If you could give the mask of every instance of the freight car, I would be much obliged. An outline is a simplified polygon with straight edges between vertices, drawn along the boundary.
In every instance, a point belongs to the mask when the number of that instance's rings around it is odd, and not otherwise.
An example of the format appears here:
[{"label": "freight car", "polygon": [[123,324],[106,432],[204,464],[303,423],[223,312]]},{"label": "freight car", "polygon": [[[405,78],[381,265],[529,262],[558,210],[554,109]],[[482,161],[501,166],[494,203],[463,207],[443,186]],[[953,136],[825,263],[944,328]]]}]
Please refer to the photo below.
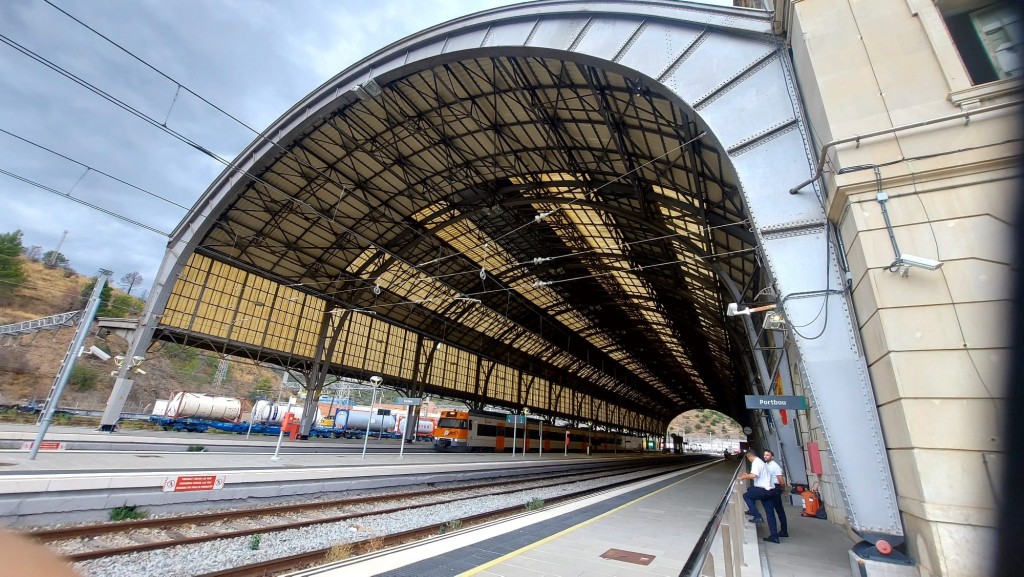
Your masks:
[{"label": "freight car", "polygon": [[156,400],[150,420],[166,430],[204,432],[212,427],[228,430],[238,426],[242,411],[241,399],[226,397],[218,397],[186,392],[175,392],[169,400]]},{"label": "freight car", "polygon": [[[301,418],[303,408],[299,406],[290,406],[261,400],[255,405],[251,414],[251,423],[240,421],[242,401],[236,398],[216,397],[195,393],[177,392],[168,401],[160,400],[156,401],[150,420],[165,430],[196,432],[205,432],[211,429],[240,434],[248,433],[274,435],[280,434],[285,413],[291,412],[296,420]],[[346,434],[346,430],[329,427],[314,427],[310,432],[310,436],[329,437],[340,437]],[[319,408],[316,414],[320,422]]]},{"label": "freight car", "polygon": [[397,433],[393,432],[395,425],[395,416],[371,414],[368,410],[354,408],[350,409],[341,408],[336,411],[333,417],[322,418],[318,421],[319,425],[314,427],[310,430],[309,436],[314,437],[356,438],[361,439],[369,429],[370,434],[384,438],[397,438]]},{"label": "freight car", "polygon": [[[437,419],[428,417],[419,419],[416,430],[416,440],[423,441],[432,441]],[[405,434],[408,421],[404,415],[399,415],[397,422],[396,432],[401,436]]]},{"label": "freight car", "polygon": [[643,440],[626,434],[554,426],[549,424],[543,424],[542,429],[538,422],[515,424],[507,422],[509,416],[505,414],[463,411],[442,411],[434,432],[434,449],[441,451],[475,452],[479,451],[496,452],[512,451],[514,444],[516,452],[539,451],[542,447],[544,452],[614,452],[643,450]]}]

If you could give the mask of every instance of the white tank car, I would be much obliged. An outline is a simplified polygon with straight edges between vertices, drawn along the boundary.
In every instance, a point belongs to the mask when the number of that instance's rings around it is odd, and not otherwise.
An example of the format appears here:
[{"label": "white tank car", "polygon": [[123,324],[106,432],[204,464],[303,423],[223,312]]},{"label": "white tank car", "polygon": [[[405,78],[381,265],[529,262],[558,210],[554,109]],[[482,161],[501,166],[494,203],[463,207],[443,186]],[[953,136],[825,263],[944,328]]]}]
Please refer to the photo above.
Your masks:
[{"label": "white tank car", "polygon": [[152,415],[157,416],[166,416],[167,411],[169,403],[169,400],[161,400],[159,399],[154,401]]},{"label": "white tank car", "polygon": [[[264,400],[260,400],[255,403],[251,415],[252,422],[269,423],[279,423],[283,422],[284,416],[287,412],[291,412],[294,416],[294,420],[301,420],[304,410],[301,405],[292,405],[289,410],[287,403],[277,403]],[[318,407],[316,410],[316,419],[314,423],[318,425],[322,418],[322,414]]]},{"label": "white tank car", "polygon": [[[419,419],[416,432],[417,436],[432,436],[434,429],[434,422],[428,419]],[[404,415],[400,415],[397,421],[398,431],[403,435],[406,431],[407,420]]]},{"label": "white tank car", "polygon": [[240,417],[242,412],[241,400],[234,398],[209,396],[201,394],[182,392],[178,392],[171,397],[165,408],[163,416],[178,418],[204,419],[229,422],[237,421]]},{"label": "white tank car", "polygon": [[341,409],[336,412],[335,428],[344,428],[356,431],[363,431],[367,430],[367,425],[369,420],[369,432],[386,432],[394,429],[396,416],[392,415],[377,415],[375,410],[371,420],[371,415],[369,411],[365,409]]}]

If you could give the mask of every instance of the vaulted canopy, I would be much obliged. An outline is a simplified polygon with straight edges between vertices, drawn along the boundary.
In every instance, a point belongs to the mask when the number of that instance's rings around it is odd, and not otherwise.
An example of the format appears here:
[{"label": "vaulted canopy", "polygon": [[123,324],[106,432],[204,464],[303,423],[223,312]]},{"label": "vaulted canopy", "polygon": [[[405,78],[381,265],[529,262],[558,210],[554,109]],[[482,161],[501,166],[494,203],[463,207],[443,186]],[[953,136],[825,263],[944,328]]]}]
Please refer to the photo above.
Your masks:
[{"label": "vaulted canopy", "polygon": [[[312,123],[244,186],[198,245],[198,254],[262,276],[291,291],[318,298],[321,310],[347,310],[448,345],[633,411],[662,410],[669,416],[693,407],[732,407],[732,381],[738,378],[729,337],[722,324],[727,296],[718,274],[750,278],[752,246],[733,176],[692,115],[641,80],[587,64],[550,58],[506,56],[465,60],[440,65],[367,90],[364,97]],[[249,298],[243,316],[269,320],[254,303],[266,304],[268,294]],[[258,322],[244,322],[247,332],[264,333]],[[219,317],[223,325],[236,307],[230,303]],[[193,281],[208,284],[192,266]]]},{"label": "vaulted canopy", "polygon": [[[754,295],[766,280],[755,256],[756,243],[728,153],[751,146],[742,140],[727,151],[697,113],[670,88],[624,64],[622,48],[616,62],[552,48],[458,48],[450,36],[443,56],[427,57],[406,51],[407,64],[352,80],[332,81],[298,104],[229,167],[176,232],[169,256],[178,260],[167,281],[170,291],[153,335],[292,367],[310,367],[325,359],[327,372],[364,378],[377,373],[403,389],[462,398],[479,406],[491,404],[641,431],[659,431],[678,413],[701,406],[740,415],[748,339],[731,334],[737,323],[725,323],[726,304]],[[775,54],[774,45],[739,39],[756,60],[716,63],[713,72],[756,70]],[[694,26],[673,34],[691,44],[682,54],[723,41]],[[692,85],[710,103],[724,92],[709,78]],[[643,21],[626,19],[633,38],[658,37]],[[580,38],[584,32],[569,20],[558,22]],[[483,27],[474,33],[486,44],[493,32]],[[533,39],[541,24],[521,23]]]}]

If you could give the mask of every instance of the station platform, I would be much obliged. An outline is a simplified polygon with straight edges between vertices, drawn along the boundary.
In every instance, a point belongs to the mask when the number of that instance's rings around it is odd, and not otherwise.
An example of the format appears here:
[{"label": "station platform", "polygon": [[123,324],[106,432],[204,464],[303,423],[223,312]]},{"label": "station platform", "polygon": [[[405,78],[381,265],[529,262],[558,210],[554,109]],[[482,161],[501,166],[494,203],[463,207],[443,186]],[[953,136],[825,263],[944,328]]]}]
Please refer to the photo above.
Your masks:
[{"label": "station platform", "polygon": [[[687,472],[675,473],[642,483],[642,488],[632,486],[531,514],[388,551],[293,574],[297,577],[381,576],[386,577],[436,577],[469,576],[492,577],[605,577],[678,576],[722,497],[737,465],[720,461]],[[788,506],[790,538],[777,545],[763,542],[762,526],[746,523],[743,529],[743,562],[737,575],[743,577],[846,577],[852,575],[847,553],[853,543],[841,528],[823,520],[799,518],[799,509]],[[711,546],[712,576],[726,576],[721,536]]]},{"label": "station platform", "polygon": [[[469,531],[460,531],[408,546],[301,573],[305,575],[373,575],[430,577],[465,575],[531,577],[678,575],[723,495],[738,463],[718,460],[693,470],[646,481],[644,487],[618,490]],[[160,493],[160,484],[176,475],[223,475],[226,483],[216,492],[228,497],[235,486],[262,486],[279,495],[284,482],[304,481],[325,489],[344,471],[344,481],[354,487],[365,487],[359,480],[406,470],[420,482],[437,478],[434,472],[484,474],[493,467],[514,470],[566,461],[621,459],[625,455],[495,454],[399,453],[399,441],[368,439],[377,450],[366,454],[337,452],[341,448],[362,447],[362,441],[339,439],[284,442],[276,460],[271,460],[277,439],[228,435],[210,435],[156,431],[103,433],[72,427],[52,427],[46,440],[71,445],[82,440],[138,444],[139,450],[45,450],[29,461],[27,450],[0,449],[0,499],[39,492],[53,495],[49,502],[64,503],[75,487],[87,487],[86,497],[98,499],[98,508],[115,507],[120,489],[134,492],[137,499],[141,486],[151,487],[153,501],[183,499],[198,493]],[[761,541],[767,528],[748,523],[744,526],[742,577],[844,577],[852,575],[848,553],[853,544],[845,530],[829,521],[800,517],[798,508],[788,506],[789,538],[778,545]],[[34,436],[33,426],[0,425],[0,442],[15,443]],[[185,452],[180,446],[194,444],[251,447],[253,452]],[[725,577],[720,536],[711,547],[716,577]],[[19,497],[6,502],[12,507],[26,507]],[[16,511],[0,508],[0,520]],[[298,452],[299,446],[315,452]]]}]

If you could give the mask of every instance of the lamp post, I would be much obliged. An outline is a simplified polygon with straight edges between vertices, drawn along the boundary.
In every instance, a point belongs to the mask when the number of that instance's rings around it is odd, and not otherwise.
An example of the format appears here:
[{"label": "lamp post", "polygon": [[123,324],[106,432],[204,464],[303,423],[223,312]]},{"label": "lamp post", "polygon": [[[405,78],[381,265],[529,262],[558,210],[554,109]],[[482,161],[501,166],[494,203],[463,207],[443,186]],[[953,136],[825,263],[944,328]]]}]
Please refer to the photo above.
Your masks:
[{"label": "lamp post", "polygon": [[364,437],[364,443],[362,455],[361,459],[365,459],[365,456],[367,447],[370,424],[373,418],[373,406],[375,402],[375,397],[377,388],[383,380],[382,377],[374,375],[370,377],[370,382],[372,383],[373,387],[366,430]]},{"label": "lamp post", "polygon": [[282,421],[280,426],[279,437],[276,444],[275,451],[270,460],[276,461],[280,460],[279,454],[279,450],[283,439],[284,432],[285,426],[284,428],[285,415],[290,414],[292,405],[290,398],[286,410],[282,417]]}]

